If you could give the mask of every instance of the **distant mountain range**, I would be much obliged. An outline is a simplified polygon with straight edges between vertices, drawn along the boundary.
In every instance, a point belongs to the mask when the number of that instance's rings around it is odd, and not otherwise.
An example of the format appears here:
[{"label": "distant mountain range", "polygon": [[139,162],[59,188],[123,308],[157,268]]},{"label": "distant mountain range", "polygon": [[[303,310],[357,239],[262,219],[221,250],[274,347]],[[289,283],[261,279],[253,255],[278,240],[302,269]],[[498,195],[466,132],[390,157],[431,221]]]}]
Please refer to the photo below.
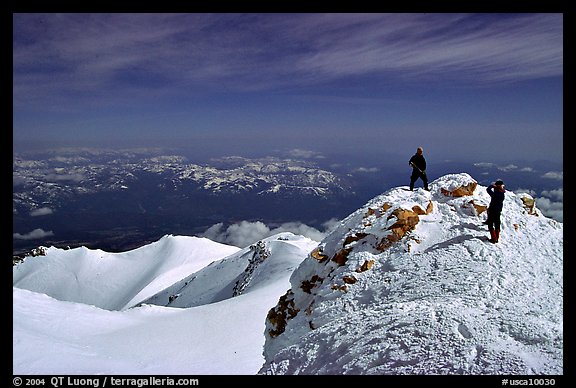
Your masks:
[{"label": "distant mountain range", "polygon": [[109,192],[124,192],[147,189],[173,193],[215,195],[250,193],[261,195],[272,195],[285,197],[296,196],[313,196],[324,197],[338,195],[346,192],[351,188],[332,172],[321,169],[307,161],[273,158],[251,159],[240,157],[227,157],[211,161],[214,165],[200,165],[187,162],[184,157],[175,155],[151,156],[144,154],[115,151],[102,151],[97,153],[84,151],[67,157],[59,155],[41,160],[27,159],[21,156],[15,156],[13,173],[14,187],[13,199],[16,213],[29,211],[46,206],[56,208],[61,205],[63,198],[71,199],[81,195],[90,195]]},{"label": "distant mountain range", "polygon": [[[196,234],[225,219],[245,219],[284,222],[287,218],[320,223],[331,213],[342,214],[337,210],[344,200],[354,195],[346,178],[321,168],[307,161],[269,157],[256,159],[229,157],[212,160],[210,165],[195,164],[178,155],[150,155],[149,151],[113,151],[71,150],[69,154],[61,151],[53,155],[15,156],[13,171],[13,219],[14,231],[22,234],[38,228],[51,231],[54,235],[45,237],[54,242],[84,244],[112,249],[126,248],[132,240],[139,239],[145,242],[172,231]],[[35,246],[30,240],[19,239],[14,246],[29,249]],[[65,235],[67,242],[61,241]]]},{"label": "distant mountain range", "polygon": [[[298,222],[321,230],[326,221],[343,218],[366,201],[389,187],[408,183],[410,171],[406,160],[382,161],[374,166],[372,157],[355,155],[354,162],[339,155],[318,158],[316,154],[252,157],[231,156],[195,162],[175,151],[171,153],[162,149],[129,149],[63,148],[59,149],[15,153],[13,160],[13,254],[19,257],[42,244],[65,247],[85,246],[115,251],[130,249],[155,241],[166,234],[200,235],[215,224],[230,225],[241,221],[262,222],[273,227],[288,222]],[[497,178],[504,179],[509,189],[525,189],[536,197],[542,192],[562,198],[562,165],[538,161],[529,166],[509,163],[503,166],[484,162],[464,164],[452,161],[429,161],[429,179],[448,173],[466,170],[479,177],[480,183],[487,184]],[[546,203],[561,216],[561,202],[541,202],[543,212]]]}]

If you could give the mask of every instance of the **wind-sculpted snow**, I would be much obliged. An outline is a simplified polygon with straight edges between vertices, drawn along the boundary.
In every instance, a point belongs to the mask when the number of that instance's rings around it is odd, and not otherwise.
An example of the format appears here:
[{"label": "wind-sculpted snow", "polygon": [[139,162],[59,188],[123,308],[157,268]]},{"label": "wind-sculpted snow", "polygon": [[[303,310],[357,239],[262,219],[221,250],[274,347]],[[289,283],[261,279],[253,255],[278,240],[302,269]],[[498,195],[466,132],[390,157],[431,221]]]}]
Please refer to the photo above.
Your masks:
[{"label": "wind-sculpted snow", "polygon": [[[217,302],[244,294],[252,289],[269,286],[278,280],[272,275],[285,273],[285,268],[290,268],[300,263],[303,258],[317,243],[302,237],[296,237],[290,233],[281,233],[262,240],[257,243],[217,261],[212,262],[200,270],[193,273],[144,301],[142,303],[184,308],[198,306]],[[268,260],[272,255],[272,259]]]},{"label": "wind-sculpted snow", "polygon": [[13,269],[13,286],[45,294],[57,299],[93,305],[108,310],[122,310],[133,306],[161,291],[187,275],[195,272],[215,261],[237,252],[239,248],[214,242],[209,239],[183,236],[165,236],[156,242],[124,253],[110,253],[100,250],[91,250],[84,247],[66,250],[52,247],[46,249],[46,256],[30,257]]},{"label": "wind-sculpted snow", "polygon": [[[13,374],[255,374],[263,363],[262,349],[264,342],[265,315],[268,309],[289,285],[288,277],[318,242],[288,233],[281,233],[259,241],[255,246],[264,247],[265,256],[250,248],[240,249],[192,237],[166,236],[157,242],[133,251],[117,254],[79,249],[64,251],[48,248],[43,256],[31,257],[14,267],[13,307]],[[121,311],[111,311],[85,304],[95,300],[108,307],[122,305],[111,302],[120,298],[115,294],[123,294],[122,300],[132,299],[132,303],[143,300],[145,295],[151,296],[144,302]],[[135,276],[134,273],[155,273],[157,277]],[[108,267],[109,271],[96,273],[101,267]],[[104,282],[97,288],[93,286],[96,280]],[[241,290],[233,291],[236,284],[242,284]],[[218,260],[211,260],[230,252],[231,254]],[[139,289],[138,298],[132,296]],[[81,303],[69,302],[81,299]]]},{"label": "wind-sculpted snow", "polygon": [[412,192],[403,187],[395,188],[377,197],[342,221],[339,227],[321,242],[292,275],[291,287],[268,314],[266,326],[265,363],[260,373],[265,374],[563,374],[563,225],[543,216],[528,196],[507,192],[502,217],[501,239],[497,245],[488,242],[485,218],[489,197],[485,189],[467,174],[445,175],[430,184],[431,192],[418,189]]}]

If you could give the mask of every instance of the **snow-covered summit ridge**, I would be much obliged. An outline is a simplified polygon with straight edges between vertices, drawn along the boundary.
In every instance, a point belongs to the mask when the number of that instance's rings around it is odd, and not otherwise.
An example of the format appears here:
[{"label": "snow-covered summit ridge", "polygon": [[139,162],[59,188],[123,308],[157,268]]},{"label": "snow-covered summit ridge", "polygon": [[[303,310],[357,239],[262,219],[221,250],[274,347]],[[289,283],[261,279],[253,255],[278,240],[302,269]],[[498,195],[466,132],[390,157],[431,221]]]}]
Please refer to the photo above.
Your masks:
[{"label": "snow-covered summit ridge", "polygon": [[291,287],[268,313],[266,324],[265,363],[260,373],[269,374],[561,374],[563,370],[563,224],[542,215],[529,195],[507,192],[503,210],[500,243],[489,243],[487,226],[483,224],[490,198],[484,186],[479,185],[469,174],[448,174],[430,183],[430,193],[419,188],[409,192],[408,187],[396,187],[376,197],[341,222],[338,228],[324,239],[290,277]]}]

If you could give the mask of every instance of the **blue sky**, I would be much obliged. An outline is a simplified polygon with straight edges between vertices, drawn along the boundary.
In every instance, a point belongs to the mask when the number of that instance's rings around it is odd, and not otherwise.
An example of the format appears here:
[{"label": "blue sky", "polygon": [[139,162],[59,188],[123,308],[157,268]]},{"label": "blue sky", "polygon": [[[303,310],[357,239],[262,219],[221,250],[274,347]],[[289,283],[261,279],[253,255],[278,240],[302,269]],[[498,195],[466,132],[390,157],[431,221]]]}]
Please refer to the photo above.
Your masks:
[{"label": "blue sky", "polygon": [[563,15],[558,13],[514,14],[399,14],[310,14],[142,14],[25,14],[13,14],[13,145],[179,146],[192,145],[206,149],[225,149],[240,155],[251,149],[293,148],[364,154],[395,154],[409,156],[421,145],[427,154],[441,159],[464,158],[474,161],[493,161],[518,159],[563,161]]}]

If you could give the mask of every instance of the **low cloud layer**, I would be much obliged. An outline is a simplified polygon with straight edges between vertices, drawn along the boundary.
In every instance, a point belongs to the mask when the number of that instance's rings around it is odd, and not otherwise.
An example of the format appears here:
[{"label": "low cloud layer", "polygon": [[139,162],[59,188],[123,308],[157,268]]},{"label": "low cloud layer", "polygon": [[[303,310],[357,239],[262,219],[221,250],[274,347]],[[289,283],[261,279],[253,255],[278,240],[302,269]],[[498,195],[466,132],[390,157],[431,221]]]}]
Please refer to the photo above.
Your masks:
[{"label": "low cloud layer", "polygon": [[244,221],[230,225],[226,229],[223,223],[218,223],[207,229],[201,236],[215,241],[244,248],[264,238],[269,237],[282,232],[289,232],[307,237],[315,241],[321,241],[338,221],[333,219],[324,223],[324,232],[299,222],[289,222],[272,229],[265,224],[259,221],[254,222]]}]

